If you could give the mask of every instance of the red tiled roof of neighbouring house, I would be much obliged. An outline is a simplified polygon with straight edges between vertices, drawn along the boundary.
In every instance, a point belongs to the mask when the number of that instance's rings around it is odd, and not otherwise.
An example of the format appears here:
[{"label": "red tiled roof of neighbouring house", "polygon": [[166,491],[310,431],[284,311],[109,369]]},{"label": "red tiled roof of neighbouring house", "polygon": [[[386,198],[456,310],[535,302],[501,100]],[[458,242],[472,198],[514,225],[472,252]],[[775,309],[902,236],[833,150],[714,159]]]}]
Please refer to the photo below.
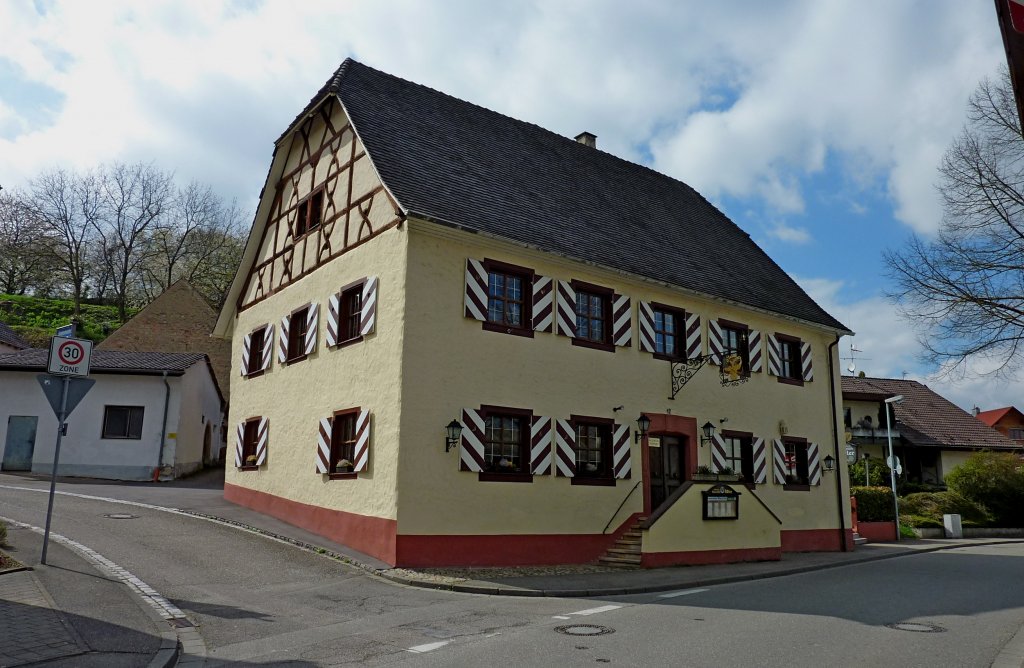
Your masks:
[{"label": "red tiled roof of neighbouring house", "polygon": [[1024,416],[1013,406],[979,412],[975,417],[987,425],[991,427],[993,426],[1009,413],[1016,412],[1019,418],[1024,419]]},{"label": "red tiled roof of neighbouring house", "polygon": [[844,399],[875,399],[880,401],[892,396],[903,395],[904,400],[893,404],[893,413],[901,436],[913,445],[948,448],[977,449],[1020,449],[1020,445],[984,423],[919,382],[911,380],[848,377],[843,375],[841,382]]}]

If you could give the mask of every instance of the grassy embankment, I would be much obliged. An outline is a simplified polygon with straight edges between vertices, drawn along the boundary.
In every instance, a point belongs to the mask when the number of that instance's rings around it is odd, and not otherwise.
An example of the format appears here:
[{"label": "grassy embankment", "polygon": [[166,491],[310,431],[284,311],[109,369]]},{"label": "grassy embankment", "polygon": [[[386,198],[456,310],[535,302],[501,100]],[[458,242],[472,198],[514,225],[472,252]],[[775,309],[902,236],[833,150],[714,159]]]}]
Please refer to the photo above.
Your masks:
[{"label": "grassy embankment", "polygon": [[[69,324],[73,311],[73,301],[69,299],[51,299],[5,294],[0,294],[0,320],[35,347],[46,347],[56,328]],[[77,336],[99,342],[120,326],[116,306],[104,305],[82,304]],[[128,313],[129,317],[135,313],[136,309],[130,309]]]}]

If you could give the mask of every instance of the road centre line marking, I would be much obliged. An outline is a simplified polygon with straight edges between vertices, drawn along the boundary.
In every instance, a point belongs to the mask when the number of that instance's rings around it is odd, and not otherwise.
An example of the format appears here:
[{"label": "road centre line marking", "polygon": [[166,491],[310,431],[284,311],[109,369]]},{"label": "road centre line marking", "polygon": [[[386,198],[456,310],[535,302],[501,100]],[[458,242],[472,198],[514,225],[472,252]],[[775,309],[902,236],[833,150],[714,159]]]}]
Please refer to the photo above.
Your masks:
[{"label": "road centre line marking", "polygon": [[660,598],[671,598],[693,594],[704,592],[710,590],[707,588],[699,588],[697,589],[693,589],[677,591],[664,594],[657,596]]},{"label": "road centre line marking", "polygon": [[563,620],[567,620],[572,619],[568,616],[558,615],[556,615],[551,618],[556,619]]},{"label": "road centre line marking", "polygon": [[451,643],[450,639],[436,642],[419,645],[407,649],[404,651],[415,653],[426,653],[438,649]]},{"label": "road centre line marking", "polygon": [[609,611],[621,608],[623,606],[617,605],[608,605],[570,613],[570,615],[586,616]]}]

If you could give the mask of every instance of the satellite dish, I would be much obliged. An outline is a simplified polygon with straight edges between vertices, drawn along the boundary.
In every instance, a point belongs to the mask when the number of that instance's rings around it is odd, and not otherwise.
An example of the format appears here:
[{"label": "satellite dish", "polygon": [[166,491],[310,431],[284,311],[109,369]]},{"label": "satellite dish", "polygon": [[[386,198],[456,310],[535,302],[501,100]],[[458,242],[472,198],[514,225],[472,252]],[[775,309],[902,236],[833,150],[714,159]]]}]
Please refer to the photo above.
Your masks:
[{"label": "satellite dish", "polygon": [[856,366],[855,363],[851,362],[847,369],[851,374],[856,370]]}]

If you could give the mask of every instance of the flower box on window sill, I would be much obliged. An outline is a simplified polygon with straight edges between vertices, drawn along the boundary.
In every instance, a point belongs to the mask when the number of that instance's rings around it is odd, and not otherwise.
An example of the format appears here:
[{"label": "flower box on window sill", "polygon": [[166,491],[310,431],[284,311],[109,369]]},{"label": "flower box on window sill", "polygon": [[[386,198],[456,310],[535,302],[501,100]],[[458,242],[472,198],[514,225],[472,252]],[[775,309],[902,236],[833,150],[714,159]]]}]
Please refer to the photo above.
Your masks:
[{"label": "flower box on window sill", "polygon": [[240,471],[255,471],[259,470],[259,466],[254,464],[244,464],[237,469]]},{"label": "flower box on window sill", "polygon": [[740,482],[742,479],[742,475],[738,474],[718,473],[694,473],[691,478],[694,482]]}]

